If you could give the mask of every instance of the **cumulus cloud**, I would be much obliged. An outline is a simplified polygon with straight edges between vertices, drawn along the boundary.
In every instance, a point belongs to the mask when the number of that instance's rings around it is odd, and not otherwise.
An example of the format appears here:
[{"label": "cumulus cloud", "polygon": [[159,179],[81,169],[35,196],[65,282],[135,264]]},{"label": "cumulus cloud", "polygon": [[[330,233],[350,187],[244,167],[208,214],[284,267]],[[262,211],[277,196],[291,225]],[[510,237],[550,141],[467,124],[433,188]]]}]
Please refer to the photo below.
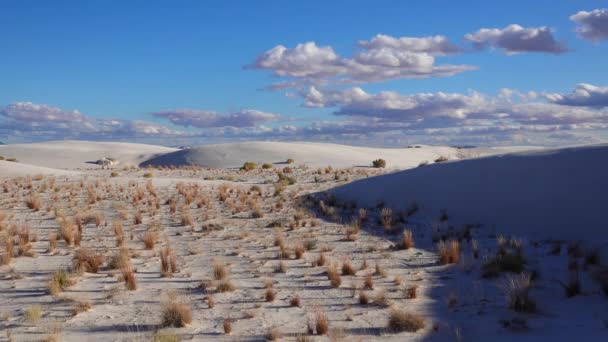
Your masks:
[{"label": "cumulus cloud", "polygon": [[550,102],[563,105],[572,106],[602,107],[608,107],[608,87],[602,87],[583,83],[577,85],[573,91],[569,94],[545,94],[545,96]]},{"label": "cumulus cloud", "polygon": [[15,102],[0,109],[0,134],[8,136],[16,136],[36,138],[79,138],[88,139],[148,137],[177,136],[183,135],[184,133],[172,130],[164,126],[155,123],[138,120],[98,119],[89,117],[76,110],[68,111],[52,106],[44,104],[36,104],[29,102]]},{"label": "cumulus cloud", "polygon": [[516,54],[526,52],[540,52],[557,54],[569,51],[565,44],[557,42],[551,29],[547,27],[533,27],[525,28],[516,24],[512,24],[502,29],[496,28],[483,28],[474,33],[465,35],[465,40],[471,42],[476,49],[484,49],[490,47],[503,50],[508,54]]},{"label": "cumulus cloud", "polygon": [[172,110],[152,113],[153,116],[166,119],[176,125],[187,127],[205,128],[226,127],[253,127],[260,124],[279,120],[281,116],[277,114],[269,113],[251,109],[247,109],[228,114],[221,114],[211,111],[184,109]]},{"label": "cumulus cloud", "polygon": [[596,42],[608,39],[608,9],[596,9],[589,12],[587,11],[581,11],[571,16],[570,19],[578,25],[576,30],[581,38]]},{"label": "cumulus cloud", "polygon": [[371,124],[380,125],[394,124],[411,129],[475,129],[480,130],[489,129],[494,130],[500,127],[525,131],[544,131],[564,129],[601,129],[608,125],[608,111],[580,107],[566,106],[556,103],[540,101],[535,97],[522,95],[515,99],[513,95],[521,92],[503,90],[496,96],[489,96],[473,91],[465,94],[459,93],[434,93],[402,94],[394,92],[382,92],[375,94],[369,94],[359,87],[343,90],[320,90],[312,86],[307,93],[303,93],[303,106],[322,108],[335,108],[334,115],[356,118],[374,119],[374,123],[366,122],[368,128]]},{"label": "cumulus cloud", "polygon": [[288,87],[298,87],[304,84],[351,84],[377,82],[400,79],[424,78],[442,76],[451,76],[469,70],[476,69],[472,66],[464,65],[436,64],[436,56],[443,56],[456,53],[460,50],[444,36],[423,37],[419,38],[409,37],[397,38],[385,35],[378,35],[367,41],[359,41],[357,46],[361,49],[350,58],[339,56],[331,46],[319,46],[314,42],[310,42],[299,44],[292,48],[279,45],[261,54],[249,68],[269,70],[276,76],[292,79],[272,85],[272,89],[282,89]]}]

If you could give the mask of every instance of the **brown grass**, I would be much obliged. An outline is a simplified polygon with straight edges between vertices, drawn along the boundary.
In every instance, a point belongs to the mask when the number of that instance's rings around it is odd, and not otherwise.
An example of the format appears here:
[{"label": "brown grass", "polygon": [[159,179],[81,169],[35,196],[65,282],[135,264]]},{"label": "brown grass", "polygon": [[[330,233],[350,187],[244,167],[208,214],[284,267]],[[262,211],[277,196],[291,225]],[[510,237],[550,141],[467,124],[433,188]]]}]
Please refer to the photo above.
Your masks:
[{"label": "brown grass", "polygon": [[231,334],[232,330],[231,320],[228,318],[227,318],[223,320],[223,325],[224,333],[227,334]]},{"label": "brown grass", "polygon": [[160,253],[161,269],[161,276],[165,277],[170,276],[177,271],[177,265],[176,256],[173,251],[170,247],[166,247],[161,249]]},{"label": "brown grass", "polygon": [[335,288],[339,287],[341,284],[341,279],[340,274],[338,270],[338,265],[335,263],[331,263],[327,268],[327,274],[328,278],[330,281],[330,285]]},{"label": "brown grass", "polygon": [[74,268],[80,272],[84,272],[97,273],[100,267],[105,261],[105,257],[93,250],[85,248],[81,248],[76,251],[74,255],[73,262]]},{"label": "brown grass", "polygon": [[183,327],[192,322],[192,310],[190,304],[183,300],[179,300],[176,296],[170,296],[163,302],[161,321],[161,325],[164,327]]},{"label": "brown grass", "polygon": [[315,329],[317,334],[320,335],[326,335],[329,331],[329,324],[327,314],[321,309],[317,309],[315,312]]},{"label": "brown grass", "polygon": [[424,328],[425,324],[425,320],[423,316],[417,314],[404,311],[395,307],[391,307],[389,311],[389,315],[387,327],[390,331],[397,332],[407,331],[408,332],[415,332],[419,330]]},{"label": "brown grass", "polygon": [[57,237],[58,239],[57,233],[52,232],[48,234],[48,238],[49,246],[48,251],[49,253],[53,253],[55,250],[57,246]]},{"label": "brown grass", "polygon": [[403,235],[401,243],[401,248],[404,249],[409,249],[414,247],[414,241],[412,231],[408,229],[406,229],[403,234]]},{"label": "brown grass", "polygon": [[276,295],[273,288],[271,287],[267,287],[265,293],[265,300],[268,302],[273,302],[275,299]]},{"label": "brown grass", "polygon": [[374,285],[374,283],[373,278],[371,273],[367,273],[364,279],[364,288],[367,289],[373,289]]},{"label": "brown grass", "polygon": [[151,231],[147,231],[142,234],[141,239],[143,242],[146,250],[150,250],[154,249],[156,241],[158,238],[158,234],[155,232]]},{"label": "brown grass", "polygon": [[439,248],[439,253],[440,257],[439,259],[440,263],[444,265],[447,264],[451,264],[458,263],[460,258],[460,243],[456,240],[451,240],[446,243],[444,241],[440,241],[438,248]]},{"label": "brown grass", "polygon": [[290,304],[291,306],[300,307],[301,303],[301,302],[300,298],[298,294],[294,294],[290,299]]},{"label": "brown grass", "polygon": [[219,260],[214,260],[213,265],[213,278],[216,280],[220,280],[225,279],[229,277],[229,272],[226,265],[223,261]]},{"label": "brown grass", "polygon": [[125,286],[128,290],[133,291],[137,289],[137,283],[133,267],[129,265],[126,266],[121,268],[122,278],[123,276],[123,281],[125,282]]},{"label": "brown grass", "polygon": [[114,221],[112,224],[116,239],[116,246],[119,247],[123,245],[124,241],[124,231],[123,227],[122,222],[118,221]]},{"label": "brown grass", "polygon": [[359,290],[359,302],[360,304],[365,305],[369,303],[369,299],[365,291],[361,290]]},{"label": "brown grass", "polygon": [[35,211],[39,211],[41,207],[41,200],[39,196],[34,194],[34,195],[29,196],[25,201],[27,207]]},{"label": "brown grass", "polygon": [[342,268],[342,275],[347,275],[351,276],[356,274],[356,270],[353,267],[350,261],[351,260],[347,258],[343,261]]}]

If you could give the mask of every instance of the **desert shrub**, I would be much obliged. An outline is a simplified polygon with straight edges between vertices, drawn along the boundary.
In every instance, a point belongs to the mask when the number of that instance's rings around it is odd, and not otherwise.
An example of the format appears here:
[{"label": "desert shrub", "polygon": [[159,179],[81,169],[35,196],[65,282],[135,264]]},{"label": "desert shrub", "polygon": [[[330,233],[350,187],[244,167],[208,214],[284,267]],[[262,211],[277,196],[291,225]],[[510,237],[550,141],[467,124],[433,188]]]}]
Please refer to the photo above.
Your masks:
[{"label": "desert shrub", "polygon": [[408,332],[415,332],[419,330],[424,328],[425,324],[424,317],[418,314],[407,312],[401,309],[394,307],[389,309],[389,314],[387,327],[390,331],[397,332],[407,331]]},{"label": "desert shrub", "polygon": [[436,163],[444,162],[448,160],[448,158],[444,156],[441,156],[434,160],[435,164]]},{"label": "desert shrub", "polygon": [[116,172],[111,172],[110,177],[114,178],[119,176],[120,175]]},{"label": "desert shrub", "polygon": [[355,275],[356,271],[351,264],[350,260],[349,259],[345,259],[343,262],[342,267],[342,275]]},{"label": "desert shrub", "polygon": [[272,169],[273,165],[272,167],[272,164],[268,163],[264,163],[262,166],[263,169]]},{"label": "desert shrub", "polygon": [[295,162],[294,159],[290,158],[289,158],[286,160],[287,164],[293,164]]},{"label": "desert shrub", "polygon": [[449,264],[458,263],[460,256],[460,245],[458,240],[451,240],[446,243],[444,241],[440,241],[439,246],[439,253],[440,257],[439,260],[442,265]]},{"label": "desert shrub", "polygon": [[518,253],[506,253],[504,254],[497,254],[486,259],[482,267],[482,276],[486,278],[492,278],[497,276],[501,273],[504,272],[521,273],[524,269],[526,261],[522,254]]},{"label": "desert shrub", "polygon": [[338,270],[338,265],[334,263],[331,263],[327,268],[327,274],[328,278],[330,281],[330,285],[335,288],[339,287],[341,284],[341,279],[340,274]]},{"label": "desert shrub", "polygon": [[265,293],[265,299],[267,302],[271,302],[275,300],[276,295],[273,288],[271,287],[267,287]]},{"label": "desert shrub", "polygon": [[153,176],[154,175],[150,172],[146,172],[148,173],[144,173],[143,176],[145,178],[152,178]]},{"label": "desert shrub", "polygon": [[62,291],[73,284],[73,281],[65,270],[61,269],[56,271],[51,277],[48,283],[48,293],[54,296],[58,295]]},{"label": "desert shrub", "polygon": [[13,162],[17,162],[17,159],[14,157],[9,157],[11,158],[6,158],[6,161]]},{"label": "desert shrub", "polygon": [[536,304],[529,296],[529,292],[533,284],[530,275],[526,273],[515,275],[508,275],[501,287],[507,298],[508,307],[518,312],[536,312]]},{"label": "desert shrub", "polygon": [[90,249],[84,248],[79,248],[75,253],[73,260],[73,264],[75,269],[79,271],[83,271],[93,273],[97,273],[100,267],[105,261],[105,257]]},{"label": "desert shrub", "polygon": [[235,290],[236,288],[231,279],[229,278],[225,278],[220,280],[219,280],[216,287],[217,292],[223,293],[224,292],[230,292]]},{"label": "desert shrub", "polygon": [[190,304],[173,296],[170,296],[164,301],[162,309],[161,325],[164,327],[183,327],[188,324],[192,323],[192,312]]},{"label": "desert shrub", "polygon": [[301,303],[301,302],[300,298],[298,294],[294,294],[290,300],[290,304],[291,306],[300,307]]},{"label": "desert shrub", "polygon": [[315,329],[317,334],[320,335],[325,335],[328,333],[329,329],[329,323],[327,315],[322,309],[316,309],[314,317],[315,323]]},{"label": "desert shrub", "polygon": [[406,229],[403,234],[402,241],[401,239],[400,247],[403,249],[409,249],[414,247],[414,243],[412,231],[407,229]]},{"label": "desert shrub", "polygon": [[26,308],[24,312],[24,316],[25,320],[31,323],[35,323],[35,322],[39,321],[42,316],[42,309],[41,305],[37,304],[35,304]]},{"label": "desert shrub", "polygon": [[157,239],[158,239],[158,234],[155,232],[151,231],[147,231],[142,234],[141,240],[144,242],[145,249],[149,250],[154,249],[155,244]]},{"label": "desert shrub", "polygon": [[374,285],[373,278],[371,273],[367,273],[365,277],[364,278],[364,288],[367,289],[373,289]]},{"label": "desert shrub", "polygon": [[358,294],[359,299],[359,303],[363,305],[365,305],[369,303],[369,299],[365,291],[361,290],[359,290],[359,296]]},{"label": "desert shrub", "polygon": [[246,161],[241,168],[241,170],[248,171],[256,169],[257,165],[255,162],[254,162]]},{"label": "desert shrub", "polygon": [[229,274],[227,267],[223,261],[219,260],[215,260],[213,263],[213,276],[215,280],[221,280],[226,278],[230,275]]},{"label": "desert shrub", "polygon": [[26,200],[26,205],[28,208],[33,210],[36,211],[40,210],[41,206],[41,201],[39,196],[37,195],[30,195]]},{"label": "desert shrub", "polygon": [[127,265],[123,267],[122,266],[121,271],[122,275],[125,286],[128,290],[133,291],[137,289],[137,283],[133,267],[131,265]]},{"label": "desert shrub", "polygon": [[372,161],[372,164],[374,168],[385,168],[386,166],[386,161],[383,159],[377,159]]},{"label": "desert shrub", "polygon": [[392,231],[392,209],[388,208],[383,208],[381,211],[381,221],[385,231],[386,232],[388,233]]}]

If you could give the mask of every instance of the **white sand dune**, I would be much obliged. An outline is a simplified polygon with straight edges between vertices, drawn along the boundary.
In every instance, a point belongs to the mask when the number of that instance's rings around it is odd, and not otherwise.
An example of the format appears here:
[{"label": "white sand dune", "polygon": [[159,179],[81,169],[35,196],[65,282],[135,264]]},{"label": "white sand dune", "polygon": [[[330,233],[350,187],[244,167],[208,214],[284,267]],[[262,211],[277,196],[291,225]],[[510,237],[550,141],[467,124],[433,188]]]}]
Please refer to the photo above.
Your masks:
[{"label": "white sand dune", "polygon": [[38,166],[20,163],[16,162],[0,161],[0,177],[13,177],[20,176],[43,175],[76,175],[79,173],[75,171],[62,170]]},{"label": "white sand dune", "polygon": [[86,168],[95,167],[94,162],[101,158],[108,157],[118,160],[120,166],[125,165],[137,165],[143,161],[161,154],[177,151],[176,149],[160,146],[141,144],[106,142],[72,141],[52,141],[48,142],[27,144],[12,144],[0,146],[0,155],[7,157],[15,157],[22,163],[58,169],[65,169]]},{"label": "white sand dune", "polygon": [[284,163],[289,158],[294,159],[296,164],[305,164],[312,167],[324,167],[330,165],[336,167],[370,166],[373,159],[381,158],[386,160],[388,168],[396,168],[401,169],[414,167],[423,161],[432,161],[442,156],[452,159],[472,156],[485,155],[500,152],[503,148],[467,149],[460,150],[452,147],[432,146],[422,146],[418,148],[375,148],[359,147],[325,143],[316,143],[300,142],[296,143],[278,142],[247,142],[209,145],[170,153],[145,161],[142,165],[195,165],[219,168],[230,168],[242,166],[244,162],[269,163],[279,164]]},{"label": "white sand dune", "polygon": [[394,210],[403,209],[415,200],[422,209],[414,218],[432,220],[437,220],[441,209],[445,209],[452,223],[481,223],[488,227],[495,226],[496,230],[528,237],[561,238],[591,240],[598,242],[608,240],[608,224],[606,218],[608,199],[608,145],[589,146],[500,155],[461,161],[448,162],[357,181],[335,189],[334,193],[341,199],[356,200],[359,206],[371,206],[382,200]]}]

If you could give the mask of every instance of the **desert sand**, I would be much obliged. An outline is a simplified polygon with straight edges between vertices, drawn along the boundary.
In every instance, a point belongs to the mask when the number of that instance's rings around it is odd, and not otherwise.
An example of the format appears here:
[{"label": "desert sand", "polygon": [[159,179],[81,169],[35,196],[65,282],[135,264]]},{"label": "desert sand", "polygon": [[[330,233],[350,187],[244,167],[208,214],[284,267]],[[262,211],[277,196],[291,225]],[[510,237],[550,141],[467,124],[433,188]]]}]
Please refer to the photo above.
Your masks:
[{"label": "desert sand", "polygon": [[[460,149],[428,146],[402,149],[373,149],[314,143],[259,143],[212,145],[186,150],[135,144],[81,142],[56,142],[0,147],[0,154],[18,162],[0,161],[0,324],[1,338],[13,341],[169,341],[182,340],[389,341],[570,340],[588,335],[598,340],[608,339],[608,271],[601,255],[607,231],[601,220],[606,193],[606,145],[522,152],[522,148]],[[105,157],[116,158],[120,163],[107,170],[89,162]],[[387,168],[371,168],[371,160],[385,158]],[[259,164],[250,171],[238,169],[248,160]],[[261,169],[263,163],[271,163],[271,169]],[[441,156],[449,160],[435,163]]]}]

